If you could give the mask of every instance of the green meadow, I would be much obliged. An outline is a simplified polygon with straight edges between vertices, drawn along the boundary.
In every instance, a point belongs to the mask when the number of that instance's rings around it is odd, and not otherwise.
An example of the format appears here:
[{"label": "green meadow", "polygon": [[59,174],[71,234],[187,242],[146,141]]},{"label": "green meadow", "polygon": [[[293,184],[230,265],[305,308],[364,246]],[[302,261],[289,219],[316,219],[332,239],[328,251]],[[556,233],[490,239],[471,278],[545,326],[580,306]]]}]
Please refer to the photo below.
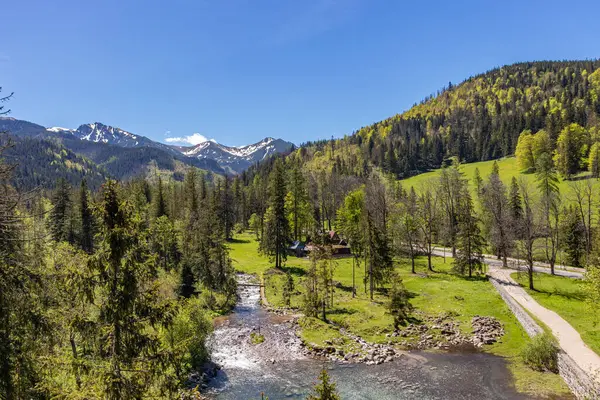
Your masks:
[{"label": "green meadow", "polygon": [[[519,391],[545,396],[565,395],[570,392],[558,375],[533,371],[522,363],[520,353],[530,340],[494,288],[484,276],[470,279],[455,274],[451,272],[452,258],[435,257],[434,262],[435,273],[427,272],[426,258],[417,258],[417,274],[411,274],[409,265],[399,259],[396,268],[411,296],[411,302],[415,309],[413,315],[416,323],[425,318],[449,313],[459,324],[464,333],[471,333],[471,320],[474,315],[495,316],[504,326],[505,334],[499,342],[483,347],[484,351],[506,358],[515,379],[515,385]],[[344,327],[349,331],[371,342],[381,343],[393,340],[415,341],[419,338],[388,338],[385,334],[393,332],[393,321],[386,308],[387,299],[386,290],[378,290],[373,300],[369,299],[363,285],[364,265],[355,269],[356,297],[352,298],[352,258],[338,258],[334,276],[336,284],[334,295],[334,307],[328,311],[327,318],[332,324],[326,323],[319,319],[305,317],[300,320],[303,340],[323,347],[325,340],[331,340],[344,344],[345,339],[336,326]],[[301,312],[304,276],[310,267],[310,261],[306,258],[289,257],[283,271],[271,269],[272,263],[257,251],[258,244],[253,234],[245,233],[237,236],[230,244],[230,252],[235,269],[240,272],[255,274],[263,279],[265,284],[265,294],[270,305],[283,307],[282,289],[286,271],[294,278],[295,289],[291,301],[291,307]]]}]

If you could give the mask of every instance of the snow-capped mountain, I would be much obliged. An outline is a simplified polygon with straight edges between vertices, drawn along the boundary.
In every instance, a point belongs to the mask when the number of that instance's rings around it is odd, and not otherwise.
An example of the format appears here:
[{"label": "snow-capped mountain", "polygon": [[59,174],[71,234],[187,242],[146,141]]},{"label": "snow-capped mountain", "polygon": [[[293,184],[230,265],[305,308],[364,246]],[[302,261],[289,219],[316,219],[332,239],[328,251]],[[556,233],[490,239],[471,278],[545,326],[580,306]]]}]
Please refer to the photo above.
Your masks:
[{"label": "snow-capped mountain", "polygon": [[259,142],[249,145],[237,147],[226,146],[213,141],[207,141],[192,147],[179,147],[180,151],[186,156],[204,159],[214,159],[223,168],[233,173],[238,173],[242,172],[250,166],[255,163],[265,159],[274,154],[283,153],[290,151],[294,145],[281,139],[276,139],[268,137]]},{"label": "snow-capped mountain", "polygon": [[73,129],[58,127],[52,127],[47,129],[48,132],[67,134],[71,134],[82,140],[100,143],[115,145],[122,147],[131,147],[148,146],[155,147],[154,144],[159,144],[145,137],[136,135],[116,127],[109,126],[98,122],[80,125],[77,129]]},{"label": "snow-capped mountain", "polygon": [[103,124],[98,122],[81,125],[75,129],[60,127],[54,127],[46,128],[40,125],[29,122],[8,117],[0,117],[0,132],[5,131],[10,132],[15,136],[45,139],[49,138],[58,139],[64,145],[78,154],[100,161],[100,157],[111,157],[116,156],[124,162],[128,157],[131,161],[136,157],[140,159],[159,158],[164,162],[168,160],[176,160],[221,174],[225,172],[232,174],[239,174],[255,163],[263,160],[274,154],[289,152],[294,145],[283,140],[269,137],[251,145],[236,147],[222,145],[213,140],[203,142],[194,146],[174,146],[154,141],[144,136],[132,133],[119,128]]}]

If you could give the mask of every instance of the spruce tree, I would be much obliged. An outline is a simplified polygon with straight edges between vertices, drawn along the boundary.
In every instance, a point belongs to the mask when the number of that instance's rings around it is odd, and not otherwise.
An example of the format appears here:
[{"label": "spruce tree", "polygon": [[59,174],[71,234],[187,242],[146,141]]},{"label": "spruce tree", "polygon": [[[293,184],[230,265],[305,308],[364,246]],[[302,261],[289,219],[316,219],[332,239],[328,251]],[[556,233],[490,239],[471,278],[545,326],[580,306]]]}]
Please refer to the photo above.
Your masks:
[{"label": "spruce tree", "polygon": [[98,312],[93,318],[94,329],[87,332],[95,332],[97,347],[90,348],[88,356],[93,358],[97,366],[87,372],[103,383],[104,398],[113,400],[142,398],[148,387],[147,383],[161,373],[162,357],[157,351],[159,347],[159,339],[151,328],[158,324],[166,324],[169,320],[169,308],[164,300],[160,299],[156,284],[156,268],[153,258],[147,250],[139,222],[129,204],[122,200],[117,183],[113,181],[107,181],[103,188],[103,198],[99,208],[101,240],[95,253],[90,260],[90,267],[97,275],[97,287],[90,293],[97,293],[94,303],[98,308]]},{"label": "spruce tree", "polygon": [[71,236],[71,222],[72,202],[70,196],[71,188],[64,178],[60,178],[57,182],[57,186],[52,196],[52,208],[49,213],[48,222],[48,226],[50,233],[52,239],[57,242],[64,241],[68,241]]},{"label": "spruce tree", "polygon": [[94,236],[95,232],[93,215],[89,205],[89,194],[87,188],[87,184],[84,178],[81,183],[80,192],[80,203],[79,207],[81,223],[80,244],[81,249],[89,254],[93,253],[94,243]]},{"label": "spruce tree", "polygon": [[339,400],[341,399],[336,390],[336,383],[332,382],[328,373],[326,369],[323,369],[320,374],[318,378],[320,382],[313,389],[314,393],[308,396],[306,400]]},{"label": "spruce tree", "polygon": [[483,250],[485,241],[481,234],[479,226],[479,221],[474,211],[471,196],[466,189],[459,200],[460,204],[458,220],[458,236],[457,234],[458,253],[454,261],[454,266],[457,271],[462,274],[468,273],[470,278],[475,270],[481,270],[483,265]]},{"label": "spruce tree", "polygon": [[154,202],[154,211],[153,218],[159,218],[162,216],[167,215],[167,205],[164,194],[164,190],[161,177],[159,174],[156,192]]},{"label": "spruce tree", "polygon": [[563,210],[564,215],[561,228],[563,240],[563,247],[568,257],[568,264],[575,267],[582,267],[582,260],[586,250],[586,235],[585,228],[577,211],[571,206]]},{"label": "spruce tree", "polygon": [[279,157],[274,163],[273,168],[269,176],[269,195],[265,234],[262,237],[261,246],[261,250],[275,261],[275,267],[280,269],[287,258],[287,247],[289,246],[290,230],[285,208],[286,186],[284,163]]}]

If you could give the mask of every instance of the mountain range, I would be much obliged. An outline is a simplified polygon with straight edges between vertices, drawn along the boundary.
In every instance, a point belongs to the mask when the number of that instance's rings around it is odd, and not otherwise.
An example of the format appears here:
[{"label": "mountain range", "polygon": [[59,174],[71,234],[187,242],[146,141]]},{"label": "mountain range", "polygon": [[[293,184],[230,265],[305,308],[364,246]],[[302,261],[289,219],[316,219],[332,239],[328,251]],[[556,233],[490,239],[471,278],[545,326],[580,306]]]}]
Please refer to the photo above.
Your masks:
[{"label": "mountain range", "polygon": [[[293,149],[294,145],[281,139],[267,138],[250,145],[238,147],[226,146],[209,140],[194,146],[175,146],[154,141],[144,136],[98,122],[81,125],[75,129],[56,127],[49,128],[27,121],[3,116],[0,120],[0,132],[8,132],[15,145],[6,155],[18,166],[16,176],[22,186],[52,186],[53,182],[48,177],[55,175],[48,172],[54,166],[71,178],[72,183],[88,175],[97,176],[103,180],[105,176],[123,179],[145,174],[156,168],[162,171],[167,171],[177,179],[181,178],[186,167],[192,166],[221,175],[233,175],[241,173],[254,164],[275,154],[288,152]],[[54,154],[51,160],[44,156],[45,162],[40,160],[40,154]],[[72,176],[64,169],[70,169],[79,172]],[[32,159],[32,152],[38,156]],[[40,171],[35,170],[38,164]]]}]

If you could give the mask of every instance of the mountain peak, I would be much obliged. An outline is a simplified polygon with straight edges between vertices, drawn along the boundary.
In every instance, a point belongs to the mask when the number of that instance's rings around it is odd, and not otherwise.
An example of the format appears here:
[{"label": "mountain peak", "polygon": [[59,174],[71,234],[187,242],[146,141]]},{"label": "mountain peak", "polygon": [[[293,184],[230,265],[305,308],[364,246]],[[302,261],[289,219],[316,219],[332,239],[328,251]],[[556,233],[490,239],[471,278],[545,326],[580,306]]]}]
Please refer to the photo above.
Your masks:
[{"label": "mountain peak", "polygon": [[220,166],[233,173],[239,173],[246,169],[253,164],[278,153],[284,153],[290,150],[294,145],[292,143],[270,137],[266,137],[260,141],[253,144],[242,146],[226,146],[213,141],[209,141],[203,142],[193,147],[181,148],[181,151],[187,156],[199,158],[208,158],[216,160]]}]

